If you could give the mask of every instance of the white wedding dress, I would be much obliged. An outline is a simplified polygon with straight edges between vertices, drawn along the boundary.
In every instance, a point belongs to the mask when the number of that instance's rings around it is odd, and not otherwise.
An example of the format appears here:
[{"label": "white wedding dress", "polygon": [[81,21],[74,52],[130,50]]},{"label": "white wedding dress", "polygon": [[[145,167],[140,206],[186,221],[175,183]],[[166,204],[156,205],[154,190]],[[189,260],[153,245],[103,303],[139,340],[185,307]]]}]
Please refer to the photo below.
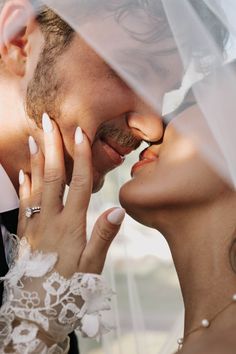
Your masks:
[{"label": "white wedding dress", "polygon": [[32,252],[26,238],[19,240],[16,235],[15,251],[11,253],[12,264],[8,273],[4,278],[4,296],[3,305],[0,310],[0,343],[1,353],[17,353],[21,354],[38,353],[67,353],[69,348],[69,339],[68,334],[74,330],[78,330],[85,336],[93,338],[99,337],[111,329],[111,325],[103,320],[102,311],[110,309],[110,300],[113,293],[106,285],[102,276],[94,274],[74,273],[68,280],[55,271],[55,267],[58,257],[56,253],[45,254],[38,251]]}]

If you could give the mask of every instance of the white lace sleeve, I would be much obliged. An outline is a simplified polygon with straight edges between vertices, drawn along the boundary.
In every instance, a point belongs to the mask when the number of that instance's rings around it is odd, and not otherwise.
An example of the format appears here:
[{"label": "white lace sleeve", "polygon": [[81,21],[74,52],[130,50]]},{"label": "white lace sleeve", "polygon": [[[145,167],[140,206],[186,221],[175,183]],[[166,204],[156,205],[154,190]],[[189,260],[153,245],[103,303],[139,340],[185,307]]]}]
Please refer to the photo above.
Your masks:
[{"label": "white lace sleeve", "polygon": [[104,280],[101,276],[94,274],[75,273],[71,278],[67,279],[58,274],[54,268],[58,258],[56,253],[43,254],[42,252],[33,252],[24,237],[19,243],[18,256],[5,277],[3,278],[5,291],[3,305],[0,310],[0,343],[1,353],[14,353],[67,353],[69,346],[68,334],[74,330],[78,330],[85,336],[95,338],[109,331],[112,326],[102,320],[101,312],[110,309],[110,300],[113,293],[106,285]]}]

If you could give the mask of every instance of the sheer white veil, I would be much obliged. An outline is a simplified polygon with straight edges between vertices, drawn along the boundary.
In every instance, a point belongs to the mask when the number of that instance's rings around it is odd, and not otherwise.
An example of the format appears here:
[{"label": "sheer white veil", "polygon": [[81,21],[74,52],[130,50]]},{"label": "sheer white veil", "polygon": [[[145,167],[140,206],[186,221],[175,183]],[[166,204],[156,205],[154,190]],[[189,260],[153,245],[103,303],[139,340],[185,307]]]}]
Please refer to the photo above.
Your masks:
[{"label": "sheer white veil", "polygon": [[[162,115],[178,108],[191,90],[192,94],[204,116],[204,121],[196,125],[176,120],[175,124],[194,140],[214,168],[232,185],[236,186],[236,158],[234,146],[235,121],[233,118],[235,110],[234,94],[235,90],[235,65],[225,65],[234,59],[235,33],[235,10],[236,4],[231,0],[220,1],[196,0],[177,1],[171,0],[93,0],[89,1],[77,0],[64,1],[60,0],[46,0],[42,1],[65,19],[119,74],[127,83]],[[203,130],[203,124],[210,128],[206,134],[201,134]],[[204,76],[210,79],[202,80]]]},{"label": "sheer white veil", "polygon": [[[38,0],[32,2],[36,15],[45,4],[55,12],[83,37],[90,46],[121,76],[126,83],[161,115],[166,123],[170,122],[191,139],[212,167],[232,188],[236,188],[236,98],[236,1],[231,0],[76,0]],[[130,315],[135,344],[133,353],[149,353],[149,348],[140,333],[146,332],[139,298],[142,291],[137,287],[135,270],[127,265],[125,269],[126,273],[126,281],[127,299],[131,307],[126,311]],[[167,343],[159,352],[163,354],[173,351],[173,338],[175,340],[182,324],[182,319],[173,324],[173,333],[169,332]],[[188,116],[178,119],[178,113],[195,103],[199,106],[202,114],[197,121]],[[128,250],[125,237],[132,232],[129,226],[133,222],[129,220],[121,231],[121,238],[119,245],[123,250],[126,258]],[[117,287],[114,270],[114,262],[111,255],[107,263],[106,272],[113,286]],[[116,336],[120,339],[122,331],[119,313],[118,296],[113,308],[116,315]],[[105,202],[102,196],[95,196],[95,201],[91,209],[91,215],[95,214]],[[121,344],[117,349],[111,350],[111,346],[104,338],[104,353],[126,353]],[[20,29],[30,12],[19,23],[15,23],[8,35],[10,36]],[[123,181],[123,177],[116,171],[112,177],[116,181]],[[149,231],[142,229],[140,233]],[[176,302],[179,296],[176,292]]]},{"label": "sheer white veil", "polygon": [[[236,38],[235,11],[236,5],[233,0],[186,0],[181,2],[172,0],[68,0],[33,0],[34,9],[37,13],[44,4],[48,6],[61,17],[83,37],[114,70],[165,119],[170,120],[170,113],[174,113],[188,97],[190,93],[202,111],[204,123],[209,129],[208,134],[202,134],[202,126],[197,131],[195,126],[189,123],[173,122],[192,138],[203,152],[210,163],[228,182],[235,186],[236,182],[236,159],[234,145],[235,118],[233,120],[235,109],[235,68]],[[11,29],[8,25],[8,32],[3,35],[11,37],[11,33],[17,32],[32,13],[22,13],[22,18],[14,22]]]}]

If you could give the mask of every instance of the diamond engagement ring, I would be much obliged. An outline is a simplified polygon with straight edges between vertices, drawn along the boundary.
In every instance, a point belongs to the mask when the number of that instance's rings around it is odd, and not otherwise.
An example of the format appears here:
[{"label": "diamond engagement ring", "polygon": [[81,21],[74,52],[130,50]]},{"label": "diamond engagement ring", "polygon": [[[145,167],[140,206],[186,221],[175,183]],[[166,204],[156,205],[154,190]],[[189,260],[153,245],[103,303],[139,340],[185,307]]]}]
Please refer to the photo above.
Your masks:
[{"label": "diamond engagement ring", "polygon": [[41,207],[39,206],[35,206],[33,207],[27,207],[25,210],[25,215],[27,218],[31,218],[34,213],[39,213],[41,211]]}]

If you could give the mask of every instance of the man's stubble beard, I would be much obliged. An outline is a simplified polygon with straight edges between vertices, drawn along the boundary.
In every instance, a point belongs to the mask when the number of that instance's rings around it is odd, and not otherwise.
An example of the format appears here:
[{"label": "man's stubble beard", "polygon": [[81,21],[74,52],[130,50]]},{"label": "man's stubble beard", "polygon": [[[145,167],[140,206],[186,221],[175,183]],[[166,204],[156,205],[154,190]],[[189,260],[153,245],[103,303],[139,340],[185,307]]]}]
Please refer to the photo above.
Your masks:
[{"label": "man's stubble beard", "polygon": [[[60,119],[60,104],[63,99],[63,81],[60,77],[56,65],[55,52],[45,47],[41,54],[33,77],[28,86],[26,96],[25,106],[26,112],[29,118],[34,120],[38,127],[42,128],[42,116],[45,111],[52,119],[54,119],[57,123]],[[116,127],[111,121],[106,121],[99,126],[96,133],[95,140],[98,139],[113,138],[120,146],[130,147],[134,149],[138,148],[141,143],[127,128],[125,132],[121,129]],[[94,181],[93,192],[99,191],[102,187],[106,178],[93,167],[93,173]],[[73,166],[73,162],[72,158],[66,150],[64,145],[65,166],[67,173],[67,183],[69,184],[71,178]]]},{"label": "man's stubble beard", "polygon": [[62,80],[59,80],[58,76],[56,72],[56,61],[52,51],[45,47],[41,54],[32,79],[29,83],[26,94],[25,108],[27,114],[30,119],[34,120],[38,127],[42,128],[42,115],[46,112],[51,118],[56,120],[60,115],[59,106],[59,102],[61,97],[62,85]]}]

